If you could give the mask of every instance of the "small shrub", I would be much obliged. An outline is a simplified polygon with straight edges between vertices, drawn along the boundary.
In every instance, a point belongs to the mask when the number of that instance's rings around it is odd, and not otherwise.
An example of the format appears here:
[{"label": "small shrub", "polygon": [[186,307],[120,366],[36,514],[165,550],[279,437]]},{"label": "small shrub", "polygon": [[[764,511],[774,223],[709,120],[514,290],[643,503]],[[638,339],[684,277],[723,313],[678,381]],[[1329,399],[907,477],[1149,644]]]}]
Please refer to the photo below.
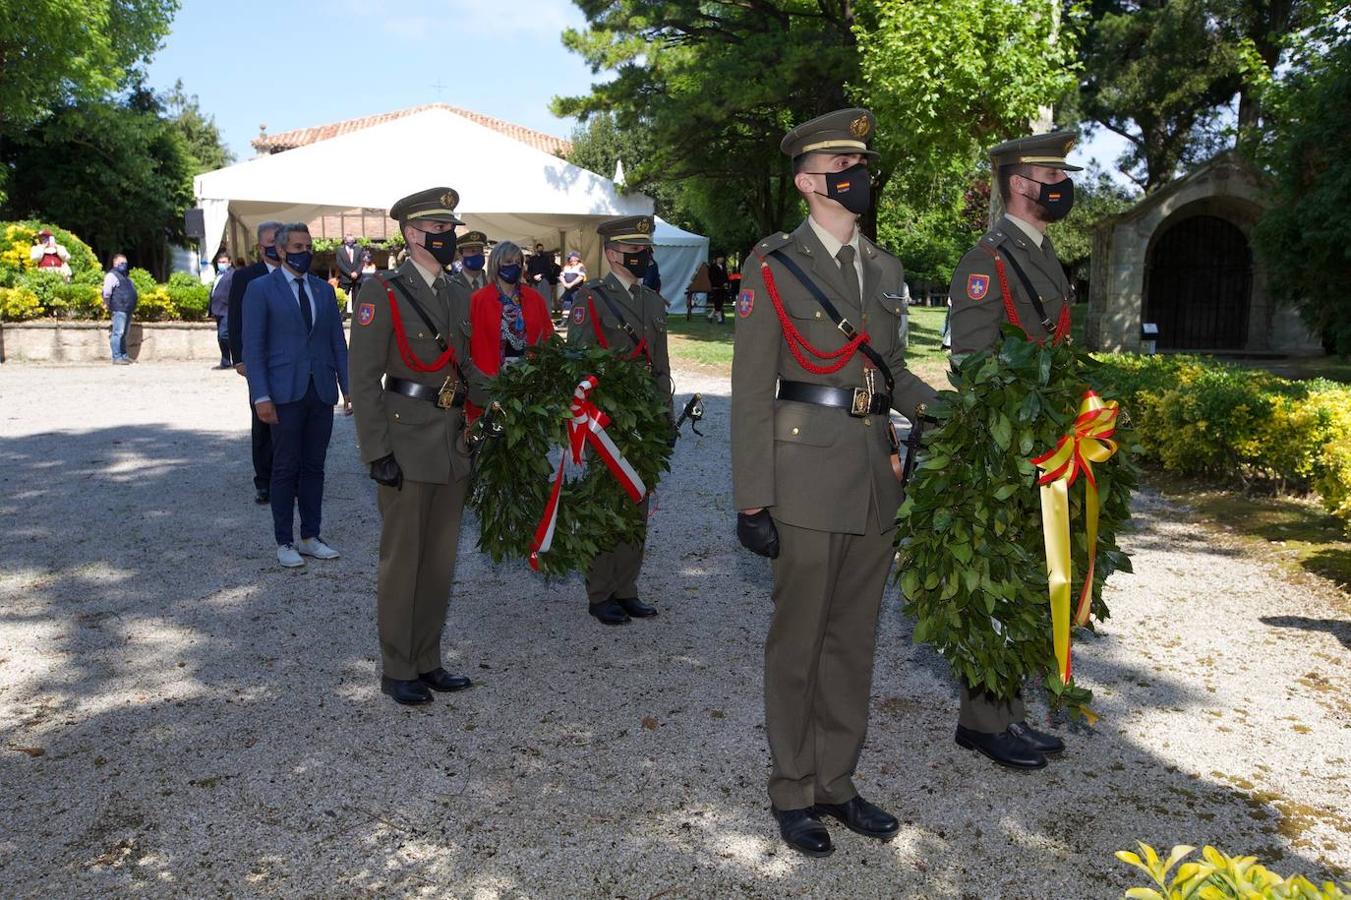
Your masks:
[{"label": "small shrub", "polygon": [[210,301],[210,289],[197,278],[188,273],[174,272],[165,288],[179,317],[185,319],[201,319],[206,315]]},{"label": "small shrub", "polygon": [[349,296],[345,290],[340,287],[334,287],[338,308],[341,314],[346,311]]},{"label": "small shrub", "polygon": [[73,283],[97,284],[102,280],[103,271],[92,249],[74,234],[59,226],[34,220],[0,222],[0,278],[10,276],[6,286],[13,284],[12,278],[19,273],[36,268],[28,255],[38,232],[44,228],[52,232],[57,241],[68,251]]},{"label": "small shrub", "polygon": [[154,286],[149,290],[140,292],[138,300],[134,313],[135,318],[144,321],[162,321],[177,318],[177,310],[167,288],[163,286]]},{"label": "small shrub", "polygon": [[1230,857],[1210,846],[1203,847],[1202,861],[1183,862],[1196,848],[1185,845],[1174,846],[1166,860],[1160,858],[1152,846],[1138,842],[1141,853],[1117,851],[1117,859],[1146,873],[1159,888],[1137,887],[1129,889],[1124,896],[1130,900],[1227,900],[1232,897],[1247,900],[1341,900],[1350,896],[1331,882],[1316,886],[1301,874],[1285,878],[1260,865],[1255,857]]},{"label": "small shrub", "polygon": [[101,287],[97,285],[77,283],[59,285],[54,294],[61,304],[65,315],[78,319],[98,319],[106,317],[107,313],[102,300]]},{"label": "small shrub", "polygon": [[1320,380],[1298,382],[1280,378],[1263,370],[1249,369],[1198,357],[1112,355],[1099,357],[1104,380],[1120,393],[1146,458],[1172,473],[1228,481],[1268,483],[1287,489],[1316,492],[1328,511],[1344,520],[1351,532],[1351,386]]},{"label": "small shrub", "polygon": [[55,316],[66,314],[64,304],[59,295],[59,290],[67,285],[64,279],[58,272],[49,270],[29,269],[18,276],[15,286],[25,288],[33,293],[47,314]]},{"label": "small shrub", "polygon": [[155,289],[157,285],[154,278],[149,271],[139,267],[133,267],[128,271],[128,276],[137,290],[138,294],[143,295]]},{"label": "small shrub", "polygon": [[35,293],[26,287],[0,287],[0,320],[11,321],[21,321],[38,317],[44,313],[44,309]]}]

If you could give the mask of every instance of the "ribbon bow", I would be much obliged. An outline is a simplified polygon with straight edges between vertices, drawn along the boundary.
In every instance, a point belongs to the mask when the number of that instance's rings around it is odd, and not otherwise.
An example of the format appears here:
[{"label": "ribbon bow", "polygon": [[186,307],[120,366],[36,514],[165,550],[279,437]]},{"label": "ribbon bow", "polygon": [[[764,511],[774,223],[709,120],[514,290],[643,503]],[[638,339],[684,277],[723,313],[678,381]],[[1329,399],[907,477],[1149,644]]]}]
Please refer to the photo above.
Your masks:
[{"label": "ribbon bow", "polygon": [[1068,682],[1071,674],[1070,639],[1070,603],[1072,574],[1068,490],[1082,474],[1085,479],[1085,504],[1088,557],[1087,574],[1081,590],[1073,621],[1080,626],[1086,624],[1090,615],[1097,547],[1100,506],[1097,484],[1092,465],[1105,462],[1117,452],[1117,443],[1113,440],[1119,411],[1117,401],[1104,401],[1092,390],[1085,392],[1076,418],[1068,434],[1062,436],[1051,451],[1031,460],[1043,473],[1038,480],[1051,605],[1054,649],[1062,682]]},{"label": "ribbon bow", "polygon": [[570,418],[567,424],[568,448],[560,457],[552,490],[543,515],[534,534],[529,562],[532,569],[539,571],[539,555],[550,550],[557,523],[566,460],[569,453],[576,464],[582,463],[584,449],[589,442],[634,503],[640,503],[648,491],[640,476],[619,450],[605,430],[610,418],[589,399],[599,382],[595,375],[587,375],[576,387],[570,407]]}]

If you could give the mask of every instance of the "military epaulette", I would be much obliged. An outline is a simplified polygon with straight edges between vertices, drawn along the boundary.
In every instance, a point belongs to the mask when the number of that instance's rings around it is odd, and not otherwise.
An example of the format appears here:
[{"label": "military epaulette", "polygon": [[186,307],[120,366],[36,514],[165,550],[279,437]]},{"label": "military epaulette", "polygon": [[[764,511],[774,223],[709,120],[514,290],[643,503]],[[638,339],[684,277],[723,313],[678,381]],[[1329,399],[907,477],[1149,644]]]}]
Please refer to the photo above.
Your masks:
[{"label": "military epaulette", "polygon": [[753,251],[757,256],[764,257],[776,250],[790,243],[792,239],[792,235],[785,232],[781,232],[770,235],[758,242]]}]

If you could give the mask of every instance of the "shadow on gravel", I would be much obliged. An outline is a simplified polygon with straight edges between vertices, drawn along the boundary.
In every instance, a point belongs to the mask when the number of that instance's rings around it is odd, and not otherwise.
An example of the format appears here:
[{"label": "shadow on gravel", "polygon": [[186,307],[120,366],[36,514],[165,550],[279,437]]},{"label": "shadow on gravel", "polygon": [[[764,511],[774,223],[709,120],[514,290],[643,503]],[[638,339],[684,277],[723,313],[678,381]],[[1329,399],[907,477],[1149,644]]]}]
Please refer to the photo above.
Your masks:
[{"label": "shadow on gravel", "polygon": [[246,436],[151,427],[0,439],[0,633],[23,637],[20,647],[0,647],[0,707],[13,712],[0,727],[0,882],[30,896],[180,895],[439,895],[972,897],[1117,896],[1128,880],[1110,853],[1141,838],[1157,844],[1211,841],[1313,875],[1322,865],[1288,850],[1250,791],[1181,773],[1131,734],[1132,709],[1151,704],[1200,709],[1204,688],[1156,675],[1147,659],[1126,659],[1112,633],[1082,644],[1085,670],[1103,690],[1099,731],[1072,733],[1070,754],[1039,775],[1010,774],[952,745],[957,695],[938,656],[912,643],[893,588],[883,609],[871,734],[858,779],[863,791],[906,821],[896,842],[882,846],[835,828],[839,851],[831,861],[805,861],[783,850],[773,830],[763,787],[768,764],[761,707],[761,643],[770,612],[768,564],[735,548],[726,453],[728,399],[707,394],[706,437],[682,437],[652,528],[642,590],[662,615],[618,629],[601,629],[587,615],[576,578],[546,584],[521,565],[492,567],[476,552],[468,521],[444,647],[448,666],[475,677],[476,689],[409,711],[378,695],[373,593],[378,523],[372,489],[356,459],[350,424],[339,419],[329,454],[324,533],[344,559],[287,573],[276,568],[267,509],[253,506]]},{"label": "shadow on gravel", "polygon": [[1344,648],[1351,649],[1351,621],[1343,619],[1318,619],[1301,616],[1271,616],[1260,618],[1262,623],[1275,627],[1296,629],[1306,631],[1326,633],[1338,639]]}]

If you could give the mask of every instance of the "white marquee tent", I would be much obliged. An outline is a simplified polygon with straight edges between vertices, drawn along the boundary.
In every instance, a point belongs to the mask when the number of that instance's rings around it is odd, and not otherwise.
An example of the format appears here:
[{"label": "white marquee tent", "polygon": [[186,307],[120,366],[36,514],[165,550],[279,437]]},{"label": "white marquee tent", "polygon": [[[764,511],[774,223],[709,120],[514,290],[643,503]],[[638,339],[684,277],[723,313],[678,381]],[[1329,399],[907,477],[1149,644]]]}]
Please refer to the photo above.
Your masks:
[{"label": "white marquee tent", "polygon": [[707,237],[685,231],[657,216],[653,232],[654,254],[662,280],[662,294],[673,309],[684,309],[685,291],[701,264],[707,261],[709,244]]},{"label": "white marquee tent", "polygon": [[[621,194],[611,181],[441,107],[436,107],[332,138],[205,173],[193,181],[198,204],[204,211],[206,248],[218,248],[229,230],[232,248],[251,246],[253,228],[265,220],[305,221],[355,208],[387,209],[398,198],[434,185],[451,185],[461,196],[457,211],[469,227],[485,231],[493,240],[510,239],[529,247],[537,242],[581,252],[589,272],[601,271],[599,243],[594,230],[598,223],[610,217],[653,213],[652,200],[643,193]],[[669,295],[677,289],[679,298],[699,262],[691,263],[693,242],[701,242],[706,253],[707,239],[664,224],[658,227],[657,257]]]}]

